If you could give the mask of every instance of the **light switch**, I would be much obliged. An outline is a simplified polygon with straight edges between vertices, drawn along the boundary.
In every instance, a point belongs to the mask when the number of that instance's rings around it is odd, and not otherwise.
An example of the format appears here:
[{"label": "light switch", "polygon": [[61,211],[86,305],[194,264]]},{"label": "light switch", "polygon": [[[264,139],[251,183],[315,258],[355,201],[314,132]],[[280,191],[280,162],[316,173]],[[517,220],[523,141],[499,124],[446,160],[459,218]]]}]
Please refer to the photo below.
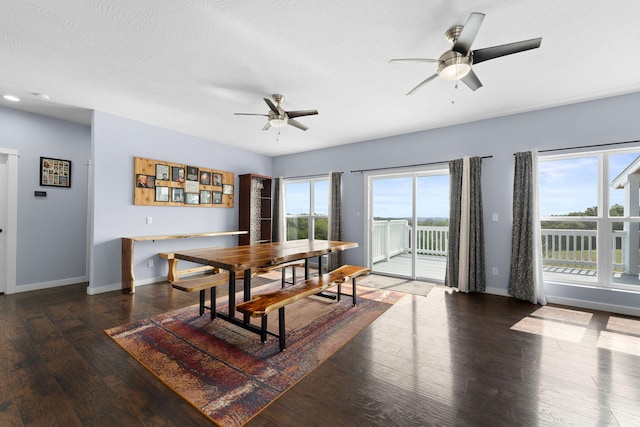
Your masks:
[{"label": "light switch", "polygon": [[146,224],[152,224],[152,217],[148,216],[146,218]]},{"label": "light switch", "polygon": [[497,222],[499,217],[498,214],[499,213],[493,213],[492,216],[492,221]]}]

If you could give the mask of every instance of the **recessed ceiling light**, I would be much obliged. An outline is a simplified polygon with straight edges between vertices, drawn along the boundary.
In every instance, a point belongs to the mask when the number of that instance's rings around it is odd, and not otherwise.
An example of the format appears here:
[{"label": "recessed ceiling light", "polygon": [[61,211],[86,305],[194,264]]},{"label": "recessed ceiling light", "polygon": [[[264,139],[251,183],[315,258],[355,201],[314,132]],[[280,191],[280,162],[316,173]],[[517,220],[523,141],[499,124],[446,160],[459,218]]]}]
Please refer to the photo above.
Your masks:
[{"label": "recessed ceiling light", "polygon": [[13,95],[3,95],[3,98],[6,100],[14,102],[19,102],[20,100],[19,98]]}]

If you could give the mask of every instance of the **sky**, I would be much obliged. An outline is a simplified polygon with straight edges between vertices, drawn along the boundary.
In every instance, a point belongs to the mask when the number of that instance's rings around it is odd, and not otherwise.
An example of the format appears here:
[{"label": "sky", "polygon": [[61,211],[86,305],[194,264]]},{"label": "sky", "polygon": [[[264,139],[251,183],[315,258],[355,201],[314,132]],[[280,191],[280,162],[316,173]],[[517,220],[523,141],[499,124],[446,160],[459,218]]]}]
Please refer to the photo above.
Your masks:
[{"label": "sky", "polygon": [[[545,161],[539,162],[541,216],[564,215],[571,212],[581,212],[598,205],[598,165],[597,156],[572,159]],[[613,189],[610,184],[623,170],[637,158],[640,153],[634,153],[614,154],[610,155],[609,176],[607,184],[610,200],[610,206],[617,204],[624,205],[624,189]]]},{"label": "sky", "polygon": [[[412,216],[412,177],[393,177],[373,180],[373,216],[385,218],[404,218]],[[438,175],[436,176],[424,176],[418,177],[418,194],[417,217],[449,218],[449,175]]]}]

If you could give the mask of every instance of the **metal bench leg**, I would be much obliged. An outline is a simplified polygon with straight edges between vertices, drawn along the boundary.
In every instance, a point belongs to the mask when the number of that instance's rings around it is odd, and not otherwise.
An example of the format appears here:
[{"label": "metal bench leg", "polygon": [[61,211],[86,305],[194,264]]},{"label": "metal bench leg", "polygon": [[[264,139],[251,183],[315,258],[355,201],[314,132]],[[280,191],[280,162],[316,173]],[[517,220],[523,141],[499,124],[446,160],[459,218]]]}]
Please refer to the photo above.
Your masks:
[{"label": "metal bench leg", "polygon": [[282,308],[279,308],[279,339],[280,351],[282,351],[286,348],[285,335],[285,311],[284,307],[280,307]]},{"label": "metal bench leg", "polygon": [[352,280],[352,290],[353,306],[355,306],[357,302],[356,297],[356,280],[355,276]]},{"label": "metal bench leg", "polygon": [[205,289],[201,289],[203,290],[200,290],[199,301],[199,314],[201,317],[204,313],[205,307]]},{"label": "metal bench leg", "polygon": [[286,267],[283,267],[282,270],[281,287],[283,289],[285,288],[286,280]]},{"label": "metal bench leg", "polygon": [[338,290],[337,297],[337,301],[340,302],[341,298],[341,282],[339,282],[337,286]]},{"label": "metal bench leg", "polygon": [[216,317],[216,287],[211,287],[210,290],[210,304],[211,318],[213,321]]},{"label": "metal bench leg", "polygon": [[267,316],[266,314],[262,316],[261,323],[261,342],[266,342],[267,336]]}]

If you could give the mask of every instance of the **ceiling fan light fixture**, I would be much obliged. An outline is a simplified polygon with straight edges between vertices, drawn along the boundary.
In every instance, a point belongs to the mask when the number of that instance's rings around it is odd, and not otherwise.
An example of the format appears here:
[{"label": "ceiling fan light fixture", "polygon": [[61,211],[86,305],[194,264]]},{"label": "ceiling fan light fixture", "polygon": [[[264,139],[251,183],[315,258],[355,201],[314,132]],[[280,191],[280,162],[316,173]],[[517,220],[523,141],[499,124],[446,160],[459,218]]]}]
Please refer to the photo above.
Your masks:
[{"label": "ceiling fan light fixture", "polygon": [[440,63],[438,68],[438,72],[441,78],[448,81],[460,80],[466,76],[471,70],[471,60],[469,56],[466,56],[454,51],[446,51],[440,58]]},{"label": "ceiling fan light fixture", "polygon": [[470,71],[472,67],[468,64],[455,64],[445,67],[440,73],[440,77],[443,79],[448,81],[459,80],[466,76]]},{"label": "ceiling fan light fixture", "polygon": [[287,117],[281,118],[277,118],[277,117],[269,120],[269,124],[274,127],[282,127],[286,126],[288,121]]}]

